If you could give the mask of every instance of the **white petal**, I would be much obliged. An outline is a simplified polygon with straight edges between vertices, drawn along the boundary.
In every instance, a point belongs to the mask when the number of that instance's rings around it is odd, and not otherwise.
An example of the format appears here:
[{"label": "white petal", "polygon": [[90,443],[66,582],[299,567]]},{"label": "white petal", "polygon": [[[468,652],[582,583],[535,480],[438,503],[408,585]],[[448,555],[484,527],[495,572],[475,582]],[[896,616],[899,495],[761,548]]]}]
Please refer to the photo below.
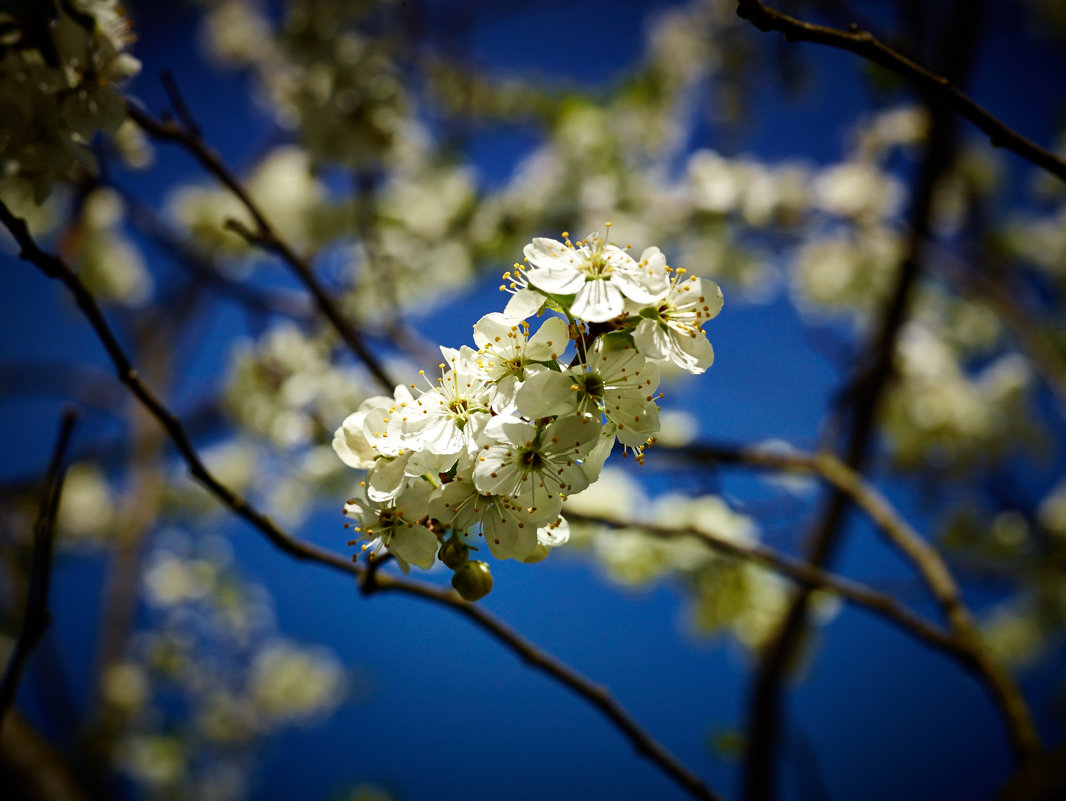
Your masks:
[{"label": "white petal", "polygon": [[576,252],[553,240],[542,238],[535,238],[532,243],[525,246],[524,255],[533,267],[525,273],[530,284],[543,291],[558,294],[570,294],[578,291],[585,280],[580,268],[583,260]]},{"label": "white petal", "polygon": [[597,442],[589,453],[582,461],[582,469],[590,482],[595,482],[598,478],[605,462],[612,450],[614,445],[617,426],[611,422],[603,426]]},{"label": "white petal", "polygon": [[676,338],[679,350],[685,354],[685,362],[678,361],[679,366],[693,374],[700,374],[713,364],[714,358],[713,346],[702,333],[695,336],[680,336]]},{"label": "white petal", "polygon": [[523,288],[514,293],[506,305],[503,314],[507,318],[516,322],[524,320],[539,312],[544,303],[545,297],[533,289]]},{"label": "white petal", "polygon": [[357,411],[347,417],[339,428],[335,431],[332,446],[339,458],[348,466],[360,469],[368,469],[373,467],[377,454],[368,441],[363,431],[362,424],[367,412]]},{"label": "white petal", "polygon": [[573,383],[569,374],[546,370],[533,375],[523,382],[516,399],[519,412],[530,419],[536,419],[576,411],[577,394],[573,389]]},{"label": "white petal", "polygon": [[371,501],[378,503],[386,503],[396,499],[405,488],[407,479],[405,468],[409,456],[405,455],[400,457],[391,459],[380,459],[368,473],[366,479],[366,494]]},{"label": "white petal", "polygon": [[549,443],[544,447],[545,452],[553,454],[575,453],[581,455],[587,454],[592,447],[600,433],[602,427],[599,422],[589,418],[573,415],[559,418],[548,426],[545,430],[542,438]]},{"label": "white petal", "polygon": [[473,332],[473,339],[479,350],[484,350],[488,344],[497,353],[501,352],[500,348],[505,348],[511,340],[507,336],[517,324],[504,314],[494,312],[485,315],[475,324]]},{"label": "white petal", "polygon": [[428,569],[433,566],[436,555],[438,541],[436,536],[424,526],[418,525],[408,526],[400,526],[396,528],[387,545],[389,551],[398,558],[424,569]]},{"label": "white petal", "polygon": [[504,445],[497,445],[482,451],[478,457],[478,462],[473,471],[473,481],[475,486],[481,493],[511,496],[522,483],[523,473],[520,467],[512,462],[514,446]]},{"label": "white petal", "polygon": [[511,558],[520,560],[526,558],[537,544],[537,529],[536,525],[522,518],[529,516],[516,513],[497,505],[485,515],[483,522],[483,536],[493,556],[501,560]]},{"label": "white petal", "polygon": [[604,322],[620,315],[624,309],[625,304],[621,291],[609,281],[598,279],[585,282],[578,290],[570,311],[575,317],[592,322]]},{"label": "white petal", "polygon": [[645,318],[640,321],[633,332],[634,343],[639,351],[647,358],[662,359],[669,359],[671,350],[671,332],[661,325],[659,321]]},{"label": "white petal", "polygon": [[569,331],[567,323],[559,317],[549,317],[529,340],[525,347],[524,358],[530,361],[545,361],[557,359],[559,355],[563,353],[569,341]]},{"label": "white petal", "polygon": [[550,527],[542,527],[538,529],[537,534],[538,542],[549,547],[557,547],[564,544],[570,540],[570,526],[566,518],[560,515]]}]

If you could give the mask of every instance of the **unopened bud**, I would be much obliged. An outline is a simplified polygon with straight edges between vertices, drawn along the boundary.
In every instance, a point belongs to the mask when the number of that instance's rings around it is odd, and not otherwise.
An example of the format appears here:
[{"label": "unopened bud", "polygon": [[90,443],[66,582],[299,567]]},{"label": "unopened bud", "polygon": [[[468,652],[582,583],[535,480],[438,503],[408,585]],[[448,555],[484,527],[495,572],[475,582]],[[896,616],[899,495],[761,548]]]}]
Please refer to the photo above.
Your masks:
[{"label": "unopened bud", "polygon": [[493,578],[488,564],[482,561],[469,561],[458,569],[453,576],[451,582],[453,587],[464,600],[472,602],[479,600],[487,595],[493,587]]},{"label": "unopened bud", "polygon": [[462,540],[454,536],[441,546],[439,553],[439,558],[446,566],[454,571],[459,569],[467,563],[469,555],[469,548]]}]

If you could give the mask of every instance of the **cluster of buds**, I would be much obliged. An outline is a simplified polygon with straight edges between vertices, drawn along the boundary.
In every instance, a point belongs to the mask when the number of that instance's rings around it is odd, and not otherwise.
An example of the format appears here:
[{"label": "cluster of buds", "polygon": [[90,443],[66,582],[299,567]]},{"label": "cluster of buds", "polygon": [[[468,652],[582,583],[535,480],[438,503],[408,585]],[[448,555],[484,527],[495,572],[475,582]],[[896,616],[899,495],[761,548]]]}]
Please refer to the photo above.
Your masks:
[{"label": "cluster of buds", "polygon": [[[525,262],[504,275],[511,297],[502,313],[488,313],[473,328],[475,348],[442,348],[441,376],[424,387],[399,385],[392,396],[368,398],[337,430],[332,447],[348,466],[367,471],[359,496],[344,505],[370,558],[384,547],[406,573],[412,564],[428,570],[437,558],[454,571],[453,585],[468,601],[483,597],[493,586],[487,563],[468,559],[482,540],[495,558],[537,562],[569,538],[569,526],[560,513],[564,499],[595,482],[616,441],[640,458],[659,430],[659,362],[670,362],[697,375],[713,362],[713,350],[701,327],[723,307],[718,285],[670,268],[658,247],[647,248],[638,259],[595,234],[575,243],[564,233],[562,242],[538,237],[524,248]],[[527,320],[535,316],[543,320],[534,332]]]}]

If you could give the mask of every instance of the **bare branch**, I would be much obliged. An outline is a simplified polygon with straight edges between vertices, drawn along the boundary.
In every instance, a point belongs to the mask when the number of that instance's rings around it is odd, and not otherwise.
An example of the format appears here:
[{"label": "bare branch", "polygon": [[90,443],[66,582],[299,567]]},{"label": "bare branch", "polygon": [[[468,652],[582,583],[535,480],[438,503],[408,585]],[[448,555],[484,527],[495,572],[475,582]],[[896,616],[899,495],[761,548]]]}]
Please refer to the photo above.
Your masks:
[{"label": "bare branch", "polygon": [[49,626],[48,596],[51,572],[55,520],[65,474],[65,461],[77,417],[73,411],[68,411],[62,417],[56,444],[49,465],[45,487],[34,528],[32,561],[24,617],[12,652],[0,683],[0,728],[13,703],[22,674],[31,652]]},{"label": "bare branch", "polygon": [[637,529],[662,538],[694,537],[710,549],[728,556],[755,562],[775,571],[804,586],[834,593],[872,612],[925,642],[962,661],[967,668],[973,668],[972,655],[952,637],[910,610],[893,598],[859,583],[789,557],[767,546],[756,543],[740,544],[692,527],[678,528],[579,514],[565,509],[564,514],[571,521],[596,524],[614,528]]},{"label": "bare branch", "polygon": [[[76,275],[61,259],[40,249],[30,234],[24,221],[18,218],[0,200],[0,220],[15,238],[20,247],[20,257],[32,263],[46,275],[62,282],[72,294],[114,363],[120,379],[161,425],[184,459],[192,476],[237,516],[248,522],[283,552],[297,559],[317,563],[362,581],[367,571],[362,566],[333,552],[292,537],[242,497],[222,483],[207,469],[180,421],[152,392],[140,378],[102,314],[93,296]],[[374,573],[372,591],[395,591],[420,597],[450,608],[470,619],[534,667],[567,687],[599,711],[648,759],[692,796],[705,801],[720,801],[720,796],[706,786],[632,719],[603,689],[529,643],[481,608],[464,602],[455,592],[412,580]]]},{"label": "bare branch", "polygon": [[171,71],[166,68],[159,72],[159,77],[169,100],[171,106],[189,133],[196,138],[202,138],[202,131],[194,116],[189,108]]},{"label": "bare branch", "polygon": [[942,609],[959,643],[969,651],[974,661],[977,676],[992,696],[1003,718],[1017,755],[1026,757],[1041,750],[1039,737],[1024,698],[1008,672],[990,657],[983,645],[973,618],[963,602],[958,587],[939,553],[903,520],[883,496],[863,481],[860,476],[836,458],[822,459],[822,475],[849,496],[859,500],[859,504],[867,511],[891,544],[911,562]]},{"label": "bare branch", "polygon": [[[866,481],[858,472],[830,453],[809,454],[800,452],[777,453],[759,449],[704,445],[679,448],[673,451],[681,456],[707,462],[739,463],[758,468],[817,475],[864,512],[887,541],[910,561],[941,608],[952,630],[949,649],[985,686],[1003,717],[1013,742],[1032,750],[1039,749],[1039,742],[1031,716],[1020,691],[1009,674],[989,657],[980,640],[972,617],[964,605],[958,588],[940,554],[909,525],[885,497]],[[833,576],[805,563],[799,563],[804,570],[814,570],[824,578]],[[820,586],[797,577],[800,581],[811,586]],[[926,637],[928,643],[939,645]]]},{"label": "bare branch", "polygon": [[383,366],[365,344],[362,335],[350,321],[346,319],[316,276],[307,260],[301,257],[282,239],[232,171],[202,139],[182,124],[157,120],[128,100],[126,104],[129,117],[154,138],[179,144],[198,160],[200,164],[236,196],[254,220],[256,228],[252,241],[281,258],[310,292],[319,308],[343,340],[364,363],[384,390],[391,394],[396,384],[388,375]]},{"label": "bare branch", "polygon": [[[879,318],[846,396],[847,425],[841,447],[842,461],[852,470],[860,471],[869,457],[876,434],[878,412],[894,377],[894,358],[897,339],[910,313],[911,300],[922,271],[925,242],[929,238],[934,190],[938,179],[954,160],[956,148],[955,118],[949,105],[940,94],[930,92],[924,100],[931,119],[921,164],[915,176],[908,218],[909,230],[892,289],[881,308]],[[803,641],[807,625],[810,590],[800,587],[795,593],[781,625],[766,648],[756,672],[749,708],[748,745],[742,776],[745,801],[767,801],[774,796],[775,766],[774,752],[782,736],[782,683]],[[824,501],[810,535],[809,563],[820,568],[829,565],[841,543],[852,496],[835,485]],[[956,75],[964,75],[973,55],[979,12],[963,16],[963,23],[939,41],[940,59]],[[1017,728],[1011,715],[1006,715],[1007,731],[1018,764],[1039,748],[1032,725]],[[741,9],[769,14],[761,3],[741,2]],[[955,0],[958,10],[969,0]]]},{"label": "bare branch", "polygon": [[639,754],[655,763],[693,797],[712,801],[720,798],[660,744],[648,735],[618,703],[605,688],[594,684],[571,668],[551,657],[503,625],[500,621],[484,612],[479,606],[462,602],[454,592],[423,583],[403,581],[391,575],[378,575],[375,580],[376,590],[401,592],[448,605],[499,640],[528,664],[547,674],[595,707],[614,724],[633,745]]},{"label": "bare branch", "polygon": [[99,790],[83,780],[74,770],[74,765],[44,739],[17,711],[13,709],[0,726],[0,773],[3,777],[4,797],[21,799],[21,801],[105,801]]},{"label": "bare branch", "polygon": [[910,81],[945,102],[958,114],[969,121],[986,134],[993,146],[1011,151],[1061,180],[1066,181],[1066,161],[1013,130],[965,94],[947,78],[924,67],[882,43],[869,32],[855,28],[844,31],[799,20],[767,6],[758,0],[738,0],[737,15],[750,22],[761,31],[778,31],[789,41],[807,41],[851,52],[883,67]]}]

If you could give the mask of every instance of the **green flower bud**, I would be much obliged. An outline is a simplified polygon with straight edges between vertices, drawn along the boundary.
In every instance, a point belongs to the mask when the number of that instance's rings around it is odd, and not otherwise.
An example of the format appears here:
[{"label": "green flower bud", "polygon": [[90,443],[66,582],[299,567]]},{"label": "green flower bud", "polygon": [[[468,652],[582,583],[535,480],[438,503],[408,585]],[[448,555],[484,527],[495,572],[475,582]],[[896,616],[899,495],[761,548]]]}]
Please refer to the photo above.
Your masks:
[{"label": "green flower bud", "polygon": [[493,587],[493,580],[488,563],[481,561],[469,561],[456,571],[452,578],[452,586],[464,600],[472,602],[479,600],[487,595]]},{"label": "green flower bud", "polygon": [[529,564],[540,562],[548,556],[551,550],[548,546],[541,543],[538,543],[534,548],[522,561]]},{"label": "green flower bud", "polygon": [[439,553],[440,561],[444,563],[447,567],[455,571],[461,568],[468,562],[469,554],[469,547],[458,537],[454,536],[441,546]]}]

